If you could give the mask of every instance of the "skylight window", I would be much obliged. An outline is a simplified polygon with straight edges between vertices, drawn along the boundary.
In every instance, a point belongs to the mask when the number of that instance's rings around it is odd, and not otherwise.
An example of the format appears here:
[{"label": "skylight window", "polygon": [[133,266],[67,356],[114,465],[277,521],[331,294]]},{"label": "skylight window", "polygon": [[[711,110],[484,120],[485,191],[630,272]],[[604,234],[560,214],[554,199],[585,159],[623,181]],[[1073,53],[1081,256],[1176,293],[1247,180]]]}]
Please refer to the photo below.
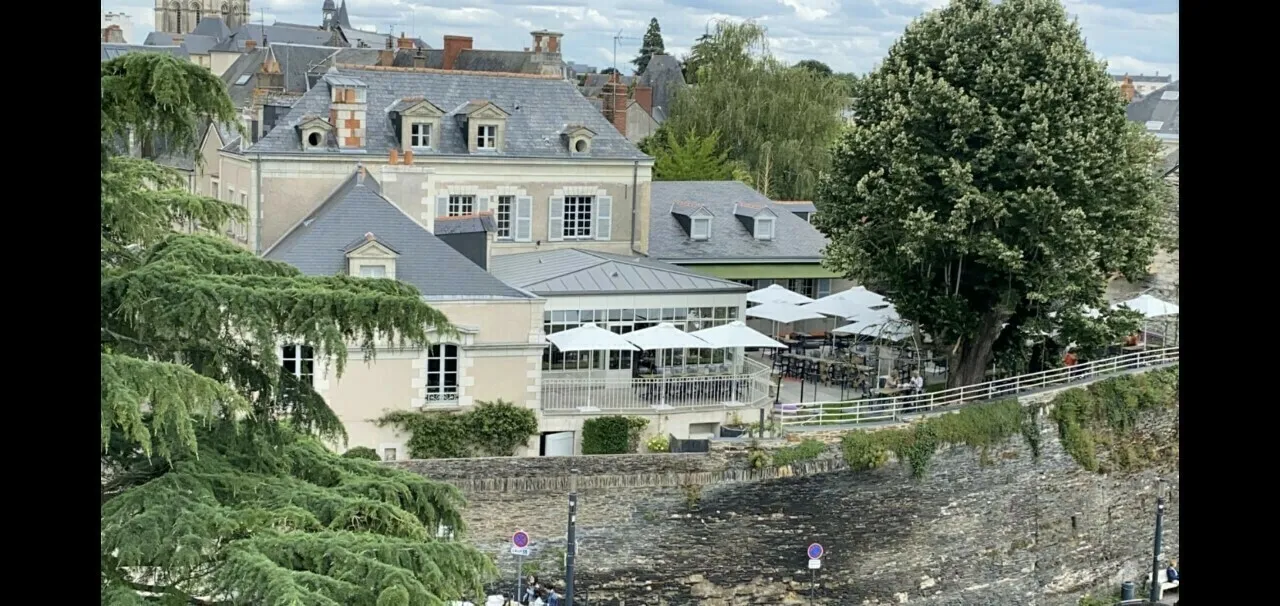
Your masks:
[{"label": "skylight window", "polygon": [[1164,91],[1161,96],[1161,100],[1176,101],[1179,99],[1179,91]]},{"label": "skylight window", "polygon": [[243,86],[248,82],[251,77],[251,74],[246,74],[241,76],[235,81],[235,85],[239,86]]},{"label": "skylight window", "polygon": [[1146,129],[1152,131],[1159,131],[1163,126],[1163,121],[1148,121],[1144,124]]}]

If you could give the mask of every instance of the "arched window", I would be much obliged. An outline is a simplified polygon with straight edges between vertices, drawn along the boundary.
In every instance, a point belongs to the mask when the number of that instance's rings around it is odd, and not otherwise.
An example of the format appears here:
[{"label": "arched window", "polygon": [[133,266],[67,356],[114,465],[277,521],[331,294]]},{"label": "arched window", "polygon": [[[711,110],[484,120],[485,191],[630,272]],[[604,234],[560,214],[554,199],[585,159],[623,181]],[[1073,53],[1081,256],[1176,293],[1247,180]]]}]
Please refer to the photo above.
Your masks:
[{"label": "arched window", "polygon": [[201,6],[199,2],[191,2],[190,8],[194,15],[194,20],[193,27],[199,24],[202,18],[202,13]]},{"label": "arched window", "polygon": [[171,4],[170,9],[173,15],[173,24],[172,33],[187,33],[183,28],[183,11],[181,5],[176,2]]}]

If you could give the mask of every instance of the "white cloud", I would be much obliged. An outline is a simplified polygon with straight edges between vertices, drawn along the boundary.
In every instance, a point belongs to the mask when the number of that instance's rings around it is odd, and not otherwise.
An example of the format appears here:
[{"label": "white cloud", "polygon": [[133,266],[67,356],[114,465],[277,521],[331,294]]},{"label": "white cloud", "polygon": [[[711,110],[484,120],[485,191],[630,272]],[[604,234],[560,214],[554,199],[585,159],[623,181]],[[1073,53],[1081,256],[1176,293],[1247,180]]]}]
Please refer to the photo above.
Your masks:
[{"label": "white cloud", "polygon": [[[668,51],[678,56],[684,54],[713,21],[755,19],[769,29],[772,50],[783,60],[819,59],[839,71],[865,72],[875,65],[913,17],[947,4],[942,0],[347,0],[352,22],[376,31],[405,31],[439,47],[445,34],[473,36],[475,47],[514,50],[531,46],[530,30],[546,28],[564,32],[563,46],[567,59],[605,67],[613,61],[613,37],[620,32],[628,38],[618,42],[618,67],[628,70],[651,16],[659,19]],[[1092,50],[1118,71],[1176,71],[1178,44],[1178,0],[1066,0],[1067,11],[1077,18]],[[253,0],[254,22],[265,10],[267,22],[320,23],[320,0]],[[135,41],[140,43],[153,28],[154,0],[103,0],[103,11],[124,11],[133,17]]]}]

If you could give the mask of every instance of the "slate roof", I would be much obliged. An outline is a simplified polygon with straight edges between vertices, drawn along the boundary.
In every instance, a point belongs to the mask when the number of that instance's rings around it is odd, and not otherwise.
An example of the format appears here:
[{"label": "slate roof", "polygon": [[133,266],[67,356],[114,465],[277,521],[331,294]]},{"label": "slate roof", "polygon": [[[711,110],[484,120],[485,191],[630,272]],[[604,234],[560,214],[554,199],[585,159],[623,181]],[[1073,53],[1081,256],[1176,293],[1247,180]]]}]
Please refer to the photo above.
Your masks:
[{"label": "slate roof", "polygon": [[1129,104],[1126,109],[1126,115],[1129,120],[1146,125],[1147,131],[1158,136],[1171,137],[1177,137],[1179,130],[1179,81],[1174,81]]},{"label": "slate roof", "polygon": [[189,60],[189,55],[185,48],[176,45],[168,46],[155,46],[109,43],[101,43],[101,61],[105,62],[123,55],[135,52],[154,52],[167,53],[184,60]]},{"label": "slate roof", "polygon": [[204,17],[199,22],[191,34],[195,35],[208,36],[221,40],[230,36],[231,31],[220,17]]},{"label": "slate roof", "polygon": [[540,296],[561,296],[591,294],[611,294],[691,292],[716,292],[729,293],[750,291],[745,285],[696,273],[684,268],[641,257],[631,257],[578,249],[559,249],[497,256],[491,259],[491,270],[495,276]]},{"label": "slate roof", "polygon": [[487,272],[431,233],[379,193],[380,187],[372,176],[365,176],[362,183],[356,172],[334,191],[328,199],[265,253],[266,258],[289,263],[308,275],[327,276],[347,273],[346,249],[352,243],[372,233],[379,242],[384,242],[400,253],[396,260],[396,279],[416,286],[426,299],[530,299],[534,296],[510,286]]},{"label": "slate roof", "polygon": [[652,56],[644,74],[639,77],[639,85],[652,87],[652,104],[654,109],[651,113],[658,122],[663,122],[669,113],[677,91],[686,87],[681,64],[674,56],[664,54]]},{"label": "slate roof", "polygon": [[435,217],[435,235],[449,235],[482,232],[492,232],[496,230],[496,225],[491,212],[487,212],[470,215],[443,217]]},{"label": "slate roof", "polygon": [[[592,141],[591,158],[644,160],[649,158],[622,135],[568,82],[557,77],[497,75],[389,68],[363,68],[343,65],[338,72],[360,79],[368,85],[365,152],[376,155],[386,155],[390,149],[400,147],[389,110],[399,99],[421,95],[438,107],[450,111],[443,119],[439,150],[416,155],[471,156],[456,114],[460,107],[473,100],[482,99],[492,102],[511,114],[506,119],[505,149],[497,155],[512,157],[571,157],[568,145],[558,133],[568,123],[582,124],[597,133]],[[328,114],[330,99],[327,86],[317,86],[305,94],[279,124],[294,125],[305,114]],[[255,153],[297,153],[302,151],[301,141],[294,128],[275,128],[250,149]]]},{"label": "slate roof", "polygon": [[[586,74],[586,78],[580,88],[580,93],[587,97],[597,97],[603,93],[604,86],[610,81],[612,74],[607,74],[594,73],[590,74]],[[634,76],[627,76],[619,74],[619,85],[628,86],[637,78]]]},{"label": "slate roof", "polygon": [[[809,223],[792,213],[788,205],[776,203],[739,181],[654,181],[651,186],[649,255],[653,258],[683,263],[755,263],[786,262],[797,263],[820,262],[827,239]],[[671,211],[676,202],[698,204],[713,213],[709,240],[692,241]],[[735,208],[740,202],[771,208],[776,214],[774,239],[758,241],[735,216]]]}]

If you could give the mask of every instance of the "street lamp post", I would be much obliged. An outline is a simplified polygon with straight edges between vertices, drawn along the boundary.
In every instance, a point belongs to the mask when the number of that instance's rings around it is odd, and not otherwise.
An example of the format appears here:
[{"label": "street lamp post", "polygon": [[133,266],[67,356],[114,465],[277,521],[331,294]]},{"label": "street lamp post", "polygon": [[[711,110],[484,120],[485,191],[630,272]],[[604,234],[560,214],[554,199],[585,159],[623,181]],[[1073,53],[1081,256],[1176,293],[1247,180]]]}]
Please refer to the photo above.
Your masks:
[{"label": "street lamp post", "polygon": [[1162,521],[1164,510],[1164,500],[1162,496],[1158,496],[1154,542],[1154,547],[1149,595],[1149,602],[1154,605],[1158,602],[1160,585],[1159,578],[1159,558],[1161,550],[1162,536]]},{"label": "street lamp post", "polygon": [[576,537],[576,520],[577,502],[576,485],[577,469],[571,469],[570,482],[570,490],[568,498],[569,506],[569,513],[567,531],[567,541],[565,555],[565,597],[564,606],[573,606],[574,594],[574,584],[576,549],[577,544]]}]

